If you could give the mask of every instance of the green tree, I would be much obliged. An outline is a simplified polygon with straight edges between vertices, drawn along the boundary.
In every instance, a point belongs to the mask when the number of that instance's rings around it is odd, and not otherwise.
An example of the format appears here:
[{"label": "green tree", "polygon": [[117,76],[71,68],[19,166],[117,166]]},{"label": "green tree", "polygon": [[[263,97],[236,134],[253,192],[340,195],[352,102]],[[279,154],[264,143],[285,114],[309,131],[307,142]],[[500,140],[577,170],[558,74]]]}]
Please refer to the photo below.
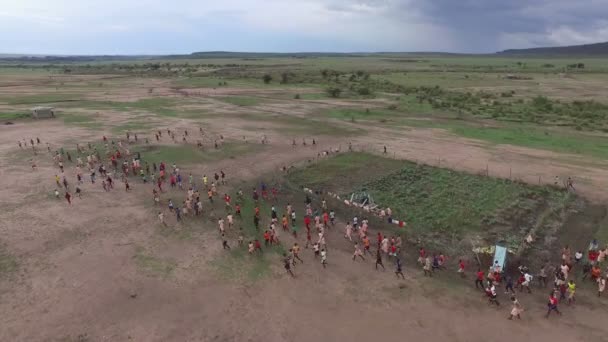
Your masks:
[{"label": "green tree", "polygon": [[265,84],[269,84],[272,80],[272,76],[269,74],[265,74],[263,77],[263,81]]}]

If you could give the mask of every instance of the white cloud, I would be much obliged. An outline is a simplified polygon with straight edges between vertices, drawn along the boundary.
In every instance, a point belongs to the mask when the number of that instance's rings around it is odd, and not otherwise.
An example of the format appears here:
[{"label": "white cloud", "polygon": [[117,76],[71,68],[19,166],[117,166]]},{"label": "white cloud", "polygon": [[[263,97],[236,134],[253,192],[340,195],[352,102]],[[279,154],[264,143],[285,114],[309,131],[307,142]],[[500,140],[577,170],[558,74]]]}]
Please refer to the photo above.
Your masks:
[{"label": "white cloud", "polygon": [[0,10],[0,32],[12,32],[0,36],[0,52],[17,52],[22,46],[34,46],[35,52],[44,53],[47,47],[67,53],[102,53],[109,50],[114,53],[167,52],[182,52],[220,49],[270,51],[352,50],[365,51],[425,51],[488,52],[500,48],[527,47],[543,45],[585,43],[608,39],[606,22],[597,21],[608,17],[608,0],[461,0],[223,0],[217,1],[181,0],[5,0]]}]

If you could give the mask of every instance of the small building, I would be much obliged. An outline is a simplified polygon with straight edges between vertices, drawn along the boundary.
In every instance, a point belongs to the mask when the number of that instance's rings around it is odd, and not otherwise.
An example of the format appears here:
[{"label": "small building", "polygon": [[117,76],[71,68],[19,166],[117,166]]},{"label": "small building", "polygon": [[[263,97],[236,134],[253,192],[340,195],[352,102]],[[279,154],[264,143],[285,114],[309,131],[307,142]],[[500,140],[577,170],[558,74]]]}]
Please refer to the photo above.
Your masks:
[{"label": "small building", "polygon": [[52,107],[35,107],[33,108],[32,109],[32,117],[37,119],[40,118],[54,118],[55,116],[55,109]]}]

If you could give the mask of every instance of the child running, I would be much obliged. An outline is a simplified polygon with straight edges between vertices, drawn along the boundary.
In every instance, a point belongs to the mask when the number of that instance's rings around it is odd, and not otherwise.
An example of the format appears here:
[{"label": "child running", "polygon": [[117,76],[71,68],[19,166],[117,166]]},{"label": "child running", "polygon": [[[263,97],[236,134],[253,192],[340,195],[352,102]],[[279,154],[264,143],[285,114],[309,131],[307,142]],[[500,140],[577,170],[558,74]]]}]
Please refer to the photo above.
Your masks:
[{"label": "child running", "polygon": [[378,270],[378,265],[380,265],[381,266],[384,271],[385,269],[385,268],[383,264],[382,257],[380,250],[381,249],[378,249],[376,255],[375,269]]},{"label": "child running", "polygon": [[365,259],[361,250],[357,242],[356,244],[355,242],[354,247],[353,261],[355,261],[357,256],[359,257],[364,261]]},{"label": "child running", "polygon": [[397,258],[396,261],[396,269],[395,273],[397,277],[401,276],[403,280],[404,279],[405,279],[404,275],[402,271],[402,264],[400,258]]}]

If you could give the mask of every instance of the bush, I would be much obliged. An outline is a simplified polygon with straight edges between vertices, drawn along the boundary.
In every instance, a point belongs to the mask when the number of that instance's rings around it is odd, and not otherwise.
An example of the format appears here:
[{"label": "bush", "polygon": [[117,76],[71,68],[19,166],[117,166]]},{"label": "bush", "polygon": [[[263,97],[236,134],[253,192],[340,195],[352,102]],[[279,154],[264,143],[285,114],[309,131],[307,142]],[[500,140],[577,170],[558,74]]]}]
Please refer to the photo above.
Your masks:
[{"label": "bush", "polygon": [[330,87],[326,89],[327,94],[331,97],[338,98],[342,92],[342,89],[338,87]]},{"label": "bush", "polygon": [[294,99],[300,99],[300,94],[295,94]]},{"label": "bush", "polygon": [[365,87],[362,87],[357,90],[357,91],[359,95],[366,96],[371,95],[371,92],[369,88]]},{"label": "bush", "polygon": [[268,74],[265,74],[263,77],[263,81],[265,84],[269,84],[272,80],[272,76]]}]

